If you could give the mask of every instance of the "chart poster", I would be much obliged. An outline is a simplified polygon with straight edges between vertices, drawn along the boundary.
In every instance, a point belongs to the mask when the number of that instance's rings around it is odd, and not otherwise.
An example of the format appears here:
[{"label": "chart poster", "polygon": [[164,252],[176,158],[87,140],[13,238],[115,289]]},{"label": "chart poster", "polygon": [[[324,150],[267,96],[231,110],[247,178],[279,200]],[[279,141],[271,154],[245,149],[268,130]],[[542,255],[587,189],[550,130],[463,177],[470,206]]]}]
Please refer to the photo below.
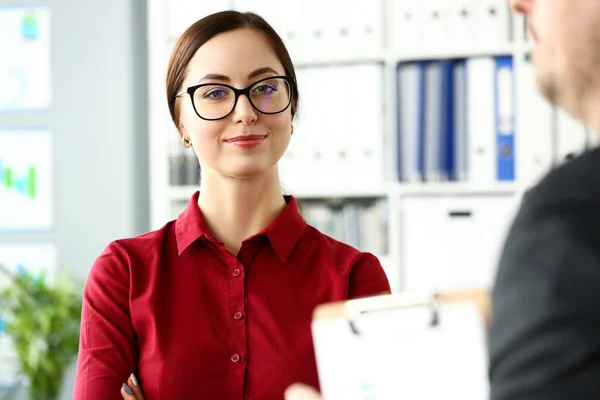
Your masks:
[{"label": "chart poster", "polygon": [[[32,243],[0,243],[0,264],[15,274],[28,273],[36,279],[45,279],[50,285],[57,270],[57,252],[56,248],[52,243],[42,242],[34,242]],[[5,321],[4,316],[0,312],[0,389],[4,388],[8,388],[17,383],[20,374],[17,355],[13,345],[12,341],[5,331]],[[0,274],[0,290],[5,288],[9,281],[4,275]]]},{"label": "chart poster", "polygon": [[23,110],[37,110],[50,108],[51,100],[51,49],[50,26],[50,9],[45,7],[0,7],[0,111]]},{"label": "chart poster", "polygon": [[0,129],[0,232],[46,232],[52,229],[53,221],[53,184],[52,139],[49,131],[27,129],[5,130]]}]

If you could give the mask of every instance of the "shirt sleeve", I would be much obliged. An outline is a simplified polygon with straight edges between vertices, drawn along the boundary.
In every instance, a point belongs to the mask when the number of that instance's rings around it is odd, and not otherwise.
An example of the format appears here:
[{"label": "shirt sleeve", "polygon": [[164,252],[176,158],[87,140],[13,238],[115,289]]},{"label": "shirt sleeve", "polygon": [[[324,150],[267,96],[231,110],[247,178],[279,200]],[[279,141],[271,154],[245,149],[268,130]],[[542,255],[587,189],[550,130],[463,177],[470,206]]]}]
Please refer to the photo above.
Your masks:
[{"label": "shirt sleeve", "polygon": [[377,257],[370,253],[361,252],[355,258],[352,264],[349,279],[349,299],[355,298],[386,294],[391,292],[389,281]]},{"label": "shirt sleeve", "polygon": [[129,291],[130,285],[128,261],[124,251],[118,244],[114,243],[107,247],[97,259],[91,269],[84,292],[82,310],[81,328],[77,370],[73,395],[73,400],[100,400],[121,399],[120,388],[137,365],[136,340],[129,309]]},{"label": "shirt sleeve", "polygon": [[492,324],[490,339],[491,400],[507,400],[600,399],[600,215],[597,206],[574,208],[555,206],[550,209],[521,212],[509,235],[501,260],[493,295]]}]

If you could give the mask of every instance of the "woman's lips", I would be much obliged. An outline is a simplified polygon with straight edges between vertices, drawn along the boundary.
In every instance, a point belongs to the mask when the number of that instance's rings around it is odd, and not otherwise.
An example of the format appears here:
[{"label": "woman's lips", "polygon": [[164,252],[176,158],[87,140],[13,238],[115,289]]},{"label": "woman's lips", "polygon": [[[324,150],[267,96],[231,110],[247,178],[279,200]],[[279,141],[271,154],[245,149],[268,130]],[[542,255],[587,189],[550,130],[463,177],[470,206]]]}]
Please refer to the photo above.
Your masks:
[{"label": "woman's lips", "polygon": [[225,140],[228,143],[234,145],[238,147],[246,149],[253,148],[261,144],[266,138],[266,136],[260,135],[245,135],[236,137]]}]

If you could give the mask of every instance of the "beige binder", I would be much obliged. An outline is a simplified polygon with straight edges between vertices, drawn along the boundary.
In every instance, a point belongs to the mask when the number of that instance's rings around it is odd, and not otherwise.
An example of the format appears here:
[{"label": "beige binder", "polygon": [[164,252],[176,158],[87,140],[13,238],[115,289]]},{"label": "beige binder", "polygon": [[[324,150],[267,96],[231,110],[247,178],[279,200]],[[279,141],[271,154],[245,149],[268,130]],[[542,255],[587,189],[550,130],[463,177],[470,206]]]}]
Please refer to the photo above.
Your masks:
[{"label": "beige binder", "polygon": [[313,338],[322,394],[326,400],[349,400],[436,399],[487,400],[489,393],[487,373],[487,327],[490,321],[489,294],[481,289],[431,294],[406,293],[380,296],[322,305],[315,309],[312,326]]}]

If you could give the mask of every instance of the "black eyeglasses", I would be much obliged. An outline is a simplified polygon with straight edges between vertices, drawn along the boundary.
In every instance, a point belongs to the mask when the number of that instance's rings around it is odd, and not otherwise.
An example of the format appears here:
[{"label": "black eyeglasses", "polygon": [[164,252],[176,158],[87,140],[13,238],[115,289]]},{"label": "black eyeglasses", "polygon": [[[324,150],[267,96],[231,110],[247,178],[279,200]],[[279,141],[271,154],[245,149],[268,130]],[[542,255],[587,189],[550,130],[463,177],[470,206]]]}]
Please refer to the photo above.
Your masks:
[{"label": "black eyeglasses", "polygon": [[203,120],[218,120],[227,117],[234,109],[240,95],[244,94],[255,109],[264,114],[275,114],[283,112],[290,106],[295,79],[291,76],[273,76],[258,81],[243,89],[238,89],[232,86],[224,84],[210,83],[196,85],[176,94],[176,97],[189,93],[195,113]]}]

